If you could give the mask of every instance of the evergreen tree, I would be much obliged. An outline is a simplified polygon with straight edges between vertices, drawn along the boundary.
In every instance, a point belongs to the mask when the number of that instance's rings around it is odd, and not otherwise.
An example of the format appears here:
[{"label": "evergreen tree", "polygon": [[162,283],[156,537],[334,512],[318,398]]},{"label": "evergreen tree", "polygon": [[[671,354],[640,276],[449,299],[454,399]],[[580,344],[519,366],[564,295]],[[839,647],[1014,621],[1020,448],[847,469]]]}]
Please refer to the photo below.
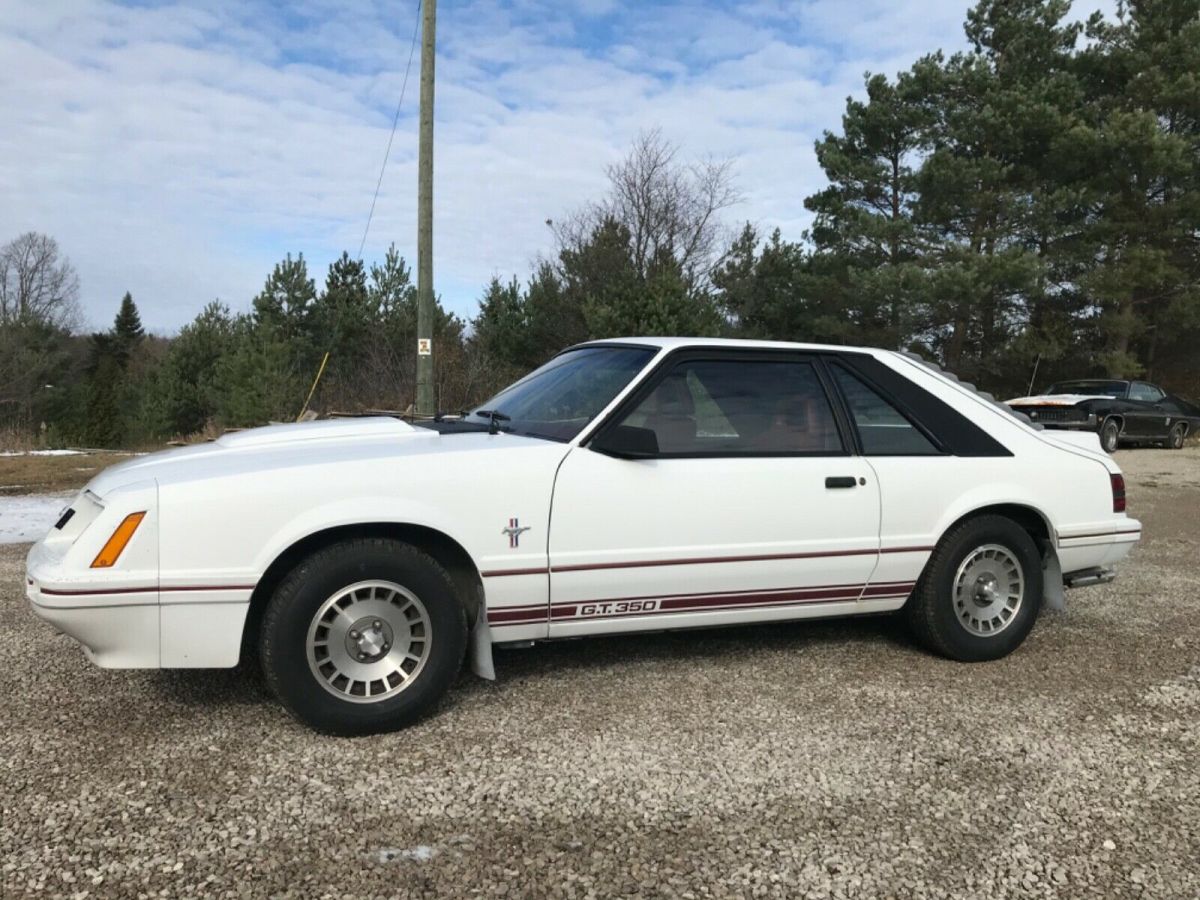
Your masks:
[{"label": "evergreen tree", "polygon": [[611,217],[598,224],[584,242],[563,249],[560,255],[564,291],[569,301],[580,309],[590,337],[612,337],[626,335],[714,335],[721,332],[725,323],[709,291],[690,290],[688,276],[670,246],[660,246],[641,268],[638,263],[630,229]]},{"label": "evergreen tree", "polygon": [[123,298],[112,329],[113,350],[117,355],[123,368],[128,365],[130,357],[140,344],[145,336],[139,313],[130,293],[126,292]]},{"label": "evergreen tree", "polygon": [[309,277],[305,257],[301,253],[293,260],[290,254],[275,265],[262,290],[253,300],[254,320],[261,327],[277,330],[288,342],[300,342],[295,350],[303,352],[310,336],[310,318],[313,314],[317,295],[314,281]]},{"label": "evergreen tree", "polygon": [[392,243],[386,252],[383,264],[372,264],[370,271],[370,282],[367,288],[368,305],[372,314],[384,322],[412,319],[415,326],[417,296],[411,268]]},{"label": "evergreen tree", "polygon": [[1086,237],[1097,262],[1082,280],[1099,310],[1104,368],[1112,375],[1154,374],[1160,350],[1184,335],[1190,344],[1200,332],[1200,241],[1196,240],[1200,211],[1200,12],[1200,0],[1145,0],[1121,5],[1116,23],[1094,15],[1087,26],[1091,45],[1081,54],[1080,65],[1089,93],[1092,134],[1082,149],[1093,173]]},{"label": "evergreen tree", "polygon": [[476,347],[493,359],[513,368],[527,367],[530,351],[528,323],[526,319],[525,299],[515,276],[509,282],[502,282],[498,276],[493,276],[488,285],[480,302],[479,310],[473,322],[473,341]]},{"label": "evergreen tree", "polygon": [[930,85],[942,62],[937,55],[924,60],[892,82],[882,75],[867,76],[865,101],[848,100],[840,135],[829,132],[816,144],[817,159],[831,184],[804,202],[815,215],[812,237],[816,253],[825,255],[813,288],[841,308],[840,320],[852,324],[858,341],[890,347],[898,346],[923,324],[917,320],[918,302],[923,286],[922,243],[914,213],[920,195],[917,182],[921,161],[928,150],[935,113],[929,100]]},{"label": "evergreen tree", "polygon": [[817,260],[802,244],[784,241],[778,228],[761,246],[757,231],[747,222],[712,277],[719,304],[733,320],[739,333],[748,337],[787,340],[844,343],[856,338],[856,325],[845,289],[847,283],[846,266],[838,255],[830,253]]},{"label": "evergreen tree", "polygon": [[157,423],[156,430],[165,435],[187,435],[201,431],[216,416],[221,405],[220,388],[216,376],[220,360],[232,349],[234,338],[234,323],[227,306],[213,300],[193,321],[184,327],[172,343],[155,382],[156,397],[148,404]]},{"label": "evergreen tree", "polygon": [[319,350],[324,348],[331,350],[331,366],[348,371],[353,365],[353,353],[360,346],[369,328],[371,319],[365,267],[362,261],[353,259],[345,252],[330,265],[324,290],[318,299],[312,319],[316,344]]}]

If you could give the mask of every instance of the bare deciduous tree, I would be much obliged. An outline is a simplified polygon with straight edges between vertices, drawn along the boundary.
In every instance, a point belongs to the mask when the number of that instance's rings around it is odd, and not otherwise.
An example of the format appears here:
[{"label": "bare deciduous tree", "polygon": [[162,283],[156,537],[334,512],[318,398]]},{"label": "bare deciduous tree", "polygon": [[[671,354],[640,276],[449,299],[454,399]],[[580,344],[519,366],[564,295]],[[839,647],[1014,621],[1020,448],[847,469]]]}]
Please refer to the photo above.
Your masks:
[{"label": "bare deciduous tree", "polygon": [[56,241],[49,236],[28,231],[0,249],[0,327],[21,324],[37,324],[70,330],[78,324],[79,314],[78,306],[79,278],[69,260],[61,255]]},{"label": "bare deciduous tree", "polygon": [[639,135],[626,159],[605,169],[611,187],[605,200],[588,205],[560,222],[549,222],[561,248],[576,248],[586,242],[598,225],[609,218],[625,226],[630,232],[634,263],[643,275],[654,261],[663,251],[672,254],[692,287],[705,285],[726,238],[718,214],[742,200],[734,182],[732,161],[708,158],[689,164],[678,162],[678,148],[656,128]]}]

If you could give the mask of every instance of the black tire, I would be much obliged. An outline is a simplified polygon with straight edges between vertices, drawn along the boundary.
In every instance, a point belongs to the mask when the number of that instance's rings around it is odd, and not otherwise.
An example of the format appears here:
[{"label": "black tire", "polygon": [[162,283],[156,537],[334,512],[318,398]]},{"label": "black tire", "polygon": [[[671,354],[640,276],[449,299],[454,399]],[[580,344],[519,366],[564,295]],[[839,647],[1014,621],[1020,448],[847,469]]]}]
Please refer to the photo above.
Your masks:
[{"label": "black tire", "polygon": [[[1041,605],[1043,588],[1042,565],[1038,549],[1030,535],[1013,520],[998,515],[984,515],[964,521],[952,528],[937,545],[904,609],[910,628],[921,643],[934,652],[958,661],[973,662],[998,659],[1010,653],[1020,645],[1033,627]],[[1024,585],[1016,611],[990,634],[978,635],[961,621],[955,597],[955,581],[959,568],[975,553],[990,544],[1004,548],[1020,567]]]},{"label": "black tire", "polygon": [[[310,555],[286,576],[268,603],[261,626],[260,658],[268,686],[292,715],[318,731],[338,735],[361,735],[398,730],[428,714],[449,690],[461,667],[467,643],[467,616],[447,571],[431,557],[411,545],[384,538],[358,538],[334,544]],[[418,597],[428,620],[428,645],[422,664],[396,694],[371,702],[355,702],[335,696],[310,667],[308,645],[309,629],[318,613],[330,599],[349,586],[374,579],[396,584]]]},{"label": "black tire", "polygon": [[1186,433],[1186,426],[1182,423],[1177,423],[1172,429],[1165,443],[1166,448],[1176,450],[1183,449]]},{"label": "black tire", "polygon": [[1107,419],[1102,426],[1100,433],[1100,442],[1103,449],[1110,454],[1114,453],[1118,449],[1119,443],[1120,427],[1118,422],[1114,419]]}]

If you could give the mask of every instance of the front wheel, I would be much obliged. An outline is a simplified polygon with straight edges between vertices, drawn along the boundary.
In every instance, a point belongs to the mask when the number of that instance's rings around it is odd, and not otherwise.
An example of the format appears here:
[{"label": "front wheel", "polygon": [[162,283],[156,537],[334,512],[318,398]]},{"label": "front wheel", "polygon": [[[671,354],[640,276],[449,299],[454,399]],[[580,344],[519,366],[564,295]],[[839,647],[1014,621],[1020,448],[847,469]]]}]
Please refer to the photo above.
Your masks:
[{"label": "front wheel", "polygon": [[1172,429],[1166,442],[1167,448],[1177,450],[1183,448],[1186,432],[1185,427],[1183,423],[1178,423]]},{"label": "front wheel", "polygon": [[987,514],[958,524],[939,542],[905,608],[910,626],[917,638],[930,649],[949,658],[969,662],[998,659],[1015,650],[1030,632],[1040,609],[1043,587],[1041,559],[1031,535],[1009,518]]},{"label": "front wheel", "polygon": [[1100,441],[1103,449],[1110,454],[1114,453],[1118,448],[1119,442],[1120,428],[1119,424],[1116,420],[1110,419],[1104,423],[1100,433]]},{"label": "front wheel", "polygon": [[466,615],[449,575],[434,559],[410,545],[389,539],[365,538],[336,543],[304,559],[279,585],[264,614],[260,642],[260,657],[268,684],[290,713],[317,730],[338,735],[359,735],[400,729],[429,712],[445,694],[459,671],[467,643]]}]

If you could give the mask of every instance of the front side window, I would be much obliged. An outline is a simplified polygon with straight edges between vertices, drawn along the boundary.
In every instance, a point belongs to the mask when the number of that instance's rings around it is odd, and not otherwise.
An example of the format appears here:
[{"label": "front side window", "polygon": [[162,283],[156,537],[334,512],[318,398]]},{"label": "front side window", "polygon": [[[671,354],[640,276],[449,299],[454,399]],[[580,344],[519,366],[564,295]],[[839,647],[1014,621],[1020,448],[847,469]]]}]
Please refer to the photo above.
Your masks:
[{"label": "front side window", "polygon": [[932,455],[940,452],[932,442],[905,416],[891,403],[860,379],[841,366],[834,364],[831,368],[859,433],[864,455]]},{"label": "front side window", "polygon": [[494,415],[500,430],[559,441],[570,441],[617,396],[649,362],[657,351],[642,347],[587,346],[561,354],[499,393],[466,416],[468,422],[491,422]]},{"label": "front side window", "polygon": [[837,455],[845,453],[828,398],[811,363],[780,360],[697,360],[678,362],[620,424],[654,431],[661,456],[714,456],[818,454]]}]

